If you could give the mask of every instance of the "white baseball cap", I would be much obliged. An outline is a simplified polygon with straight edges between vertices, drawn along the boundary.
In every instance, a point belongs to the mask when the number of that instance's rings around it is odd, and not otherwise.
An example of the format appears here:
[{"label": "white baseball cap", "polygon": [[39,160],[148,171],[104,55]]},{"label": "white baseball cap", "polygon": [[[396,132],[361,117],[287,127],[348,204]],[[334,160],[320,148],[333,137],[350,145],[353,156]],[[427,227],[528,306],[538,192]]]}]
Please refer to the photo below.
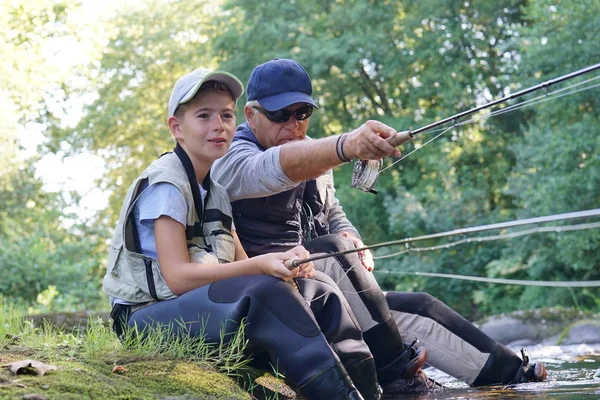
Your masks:
[{"label": "white baseball cap", "polygon": [[218,70],[214,71],[204,68],[200,68],[179,78],[175,84],[168,103],[168,107],[169,117],[173,116],[179,105],[186,103],[192,99],[204,82],[211,81],[217,81],[224,84],[232,92],[234,102],[243,94],[244,90],[242,82],[235,76],[227,72]]}]

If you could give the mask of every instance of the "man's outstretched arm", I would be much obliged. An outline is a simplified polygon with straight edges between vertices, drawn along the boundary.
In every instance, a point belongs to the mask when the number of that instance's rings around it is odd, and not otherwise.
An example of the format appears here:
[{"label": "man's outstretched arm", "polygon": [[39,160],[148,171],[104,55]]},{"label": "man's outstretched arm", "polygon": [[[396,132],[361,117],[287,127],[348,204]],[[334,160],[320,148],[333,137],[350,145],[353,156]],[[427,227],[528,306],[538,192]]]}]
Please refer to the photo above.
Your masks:
[{"label": "man's outstretched arm", "polygon": [[380,159],[386,156],[400,157],[400,152],[386,140],[396,136],[396,130],[378,121],[371,120],[366,122],[358,128],[341,136],[336,136],[313,140],[306,140],[287,143],[281,146],[280,157],[281,169],[290,180],[297,182],[316,178],[332,168],[344,163],[340,157],[344,157],[348,160],[356,159]]}]

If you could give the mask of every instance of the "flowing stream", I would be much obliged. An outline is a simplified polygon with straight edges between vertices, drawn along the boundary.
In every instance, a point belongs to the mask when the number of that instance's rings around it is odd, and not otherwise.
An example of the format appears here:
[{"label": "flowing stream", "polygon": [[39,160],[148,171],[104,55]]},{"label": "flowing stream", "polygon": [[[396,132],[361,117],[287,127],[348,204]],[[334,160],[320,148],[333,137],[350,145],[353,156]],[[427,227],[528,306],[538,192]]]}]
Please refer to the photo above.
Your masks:
[{"label": "flowing stream", "polygon": [[[472,388],[440,371],[430,368],[426,370],[428,375],[444,385],[447,389],[440,394],[433,394],[410,397],[414,399],[553,399],[600,399],[600,344],[591,345],[581,344],[582,345],[559,346],[531,346],[527,347],[531,362],[541,361],[545,363],[548,373],[548,380],[544,382],[515,385],[490,387]],[[518,353],[519,348],[511,348]]]}]

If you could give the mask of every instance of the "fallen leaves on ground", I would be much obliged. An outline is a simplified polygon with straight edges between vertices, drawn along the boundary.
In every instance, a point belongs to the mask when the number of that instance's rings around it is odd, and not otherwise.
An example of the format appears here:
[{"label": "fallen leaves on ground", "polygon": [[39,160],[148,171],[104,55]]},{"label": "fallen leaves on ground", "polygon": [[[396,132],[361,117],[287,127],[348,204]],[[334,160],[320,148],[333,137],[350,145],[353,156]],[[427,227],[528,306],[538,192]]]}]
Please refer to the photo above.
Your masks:
[{"label": "fallen leaves on ground", "polygon": [[112,373],[117,374],[123,374],[127,372],[128,371],[125,367],[121,365],[117,365],[112,369]]},{"label": "fallen leaves on ground", "polygon": [[23,398],[25,400],[46,400],[48,399],[44,396],[39,394],[26,394],[28,395],[24,395]]},{"label": "fallen leaves on ground", "polygon": [[55,370],[58,368],[56,366],[44,364],[44,363],[34,360],[26,359],[28,360],[24,360],[15,362],[3,366],[6,368],[8,368],[11,373],[15,374],[36,374],[42,376],[49,371]]}]

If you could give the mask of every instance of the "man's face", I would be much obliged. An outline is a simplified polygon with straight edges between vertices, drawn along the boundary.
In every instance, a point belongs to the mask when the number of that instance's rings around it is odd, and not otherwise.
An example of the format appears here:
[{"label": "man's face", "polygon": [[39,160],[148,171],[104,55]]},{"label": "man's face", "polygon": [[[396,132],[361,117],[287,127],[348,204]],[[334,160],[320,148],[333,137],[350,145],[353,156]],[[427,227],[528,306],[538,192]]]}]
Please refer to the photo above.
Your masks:
[{"label": "man's face", "polygon": [[[306,133],[309,122],[309,118],[298,121],[293,113],[288,120],[284,122],[274,122],[270,120],[261,112],[254,110],[250,110],[250,118],[247,111],[247,117],[249,125],[262,147],[266,149],[272,147],[280,145],[297,140],[302,140],[306,137]],[[293,112],[306,106],[306,103],[296,103],[284,108],[284,110],[288,110]]]}]

